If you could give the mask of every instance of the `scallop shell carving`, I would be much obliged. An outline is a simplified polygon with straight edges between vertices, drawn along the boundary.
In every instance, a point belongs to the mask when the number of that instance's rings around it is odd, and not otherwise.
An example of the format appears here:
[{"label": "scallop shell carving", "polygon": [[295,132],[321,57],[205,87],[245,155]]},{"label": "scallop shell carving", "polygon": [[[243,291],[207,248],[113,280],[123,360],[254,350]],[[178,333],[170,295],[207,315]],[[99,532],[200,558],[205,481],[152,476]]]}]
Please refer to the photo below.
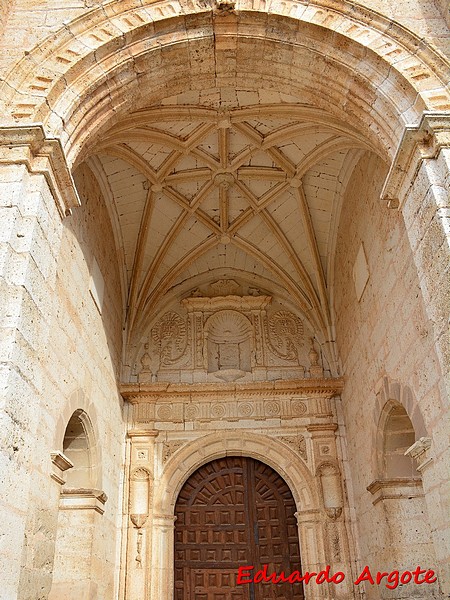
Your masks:
[{"label": "scallop shell carving", "polygon": [[216,342],[230,342],[239,343],[249,338],[252,333],[252,326],[249,320],[245,316],[238,312],[233,310],[223,310],[217,312],[209,318],[205,326],[209,339]]}]

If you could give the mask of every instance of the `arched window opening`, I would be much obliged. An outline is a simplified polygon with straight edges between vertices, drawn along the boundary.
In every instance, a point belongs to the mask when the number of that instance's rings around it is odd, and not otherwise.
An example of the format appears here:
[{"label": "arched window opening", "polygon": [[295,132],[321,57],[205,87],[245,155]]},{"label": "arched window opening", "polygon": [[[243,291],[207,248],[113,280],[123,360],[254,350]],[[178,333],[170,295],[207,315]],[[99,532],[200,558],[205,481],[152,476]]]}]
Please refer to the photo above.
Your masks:
[{"label": "arched window opening", "polygon": [[48,596],[49,600],[74,600],[97,597],[98,581],[98,569],[102,559],[101,552],[96,544],[101,519],[107,497],[100,488],[99,459],[97,454],[96,437],[89,416],[81,409],[77,409],[70,418],[67,424],[62,442],[62,452],[54,452],[55,460],[64,474],[58,481],[63,484],[61,489],[56,537],[52,587]]},{"label": "arched window opening", "polygon": [[395,404],[388,414],[384,430],[383,449],[383,474],[385,478],[417,477],[418,475],[412,457],[405,455],[405,451],[415,442],[415,433],[413,425],[403,406]]},{"label": "arched window opening", "polygon": [[92,476],[92,461],[88,436],[85,426],[82,420],[80,411],[76,411],[69,420],[65,433],[63,444],[63,453],[75,466],[67,471],[66,484],[68,488],[88,488],[93,485]]}]

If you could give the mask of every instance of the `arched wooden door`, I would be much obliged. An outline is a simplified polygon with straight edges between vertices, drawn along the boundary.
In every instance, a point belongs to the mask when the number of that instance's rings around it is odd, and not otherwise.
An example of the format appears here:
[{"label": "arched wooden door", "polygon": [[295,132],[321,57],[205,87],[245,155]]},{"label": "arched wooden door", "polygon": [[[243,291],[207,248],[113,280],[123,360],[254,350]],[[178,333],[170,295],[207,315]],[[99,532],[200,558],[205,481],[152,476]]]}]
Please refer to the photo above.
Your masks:
[{"label": "arched wooden door", "polygon": [[243,457],[225,457],[203,465],[187,481],[180,492],[175,509],[175,600],[300,600],[304,598],[302,583],[288,584],[256,583],[237,585],[236,580],[239,566],[254,565],[253,574],[267,563],[269,573],[275,571],[289,573],[295,570],[301,571],[300,558],[294,499],[285,481],[270,467],[254,459]]}]

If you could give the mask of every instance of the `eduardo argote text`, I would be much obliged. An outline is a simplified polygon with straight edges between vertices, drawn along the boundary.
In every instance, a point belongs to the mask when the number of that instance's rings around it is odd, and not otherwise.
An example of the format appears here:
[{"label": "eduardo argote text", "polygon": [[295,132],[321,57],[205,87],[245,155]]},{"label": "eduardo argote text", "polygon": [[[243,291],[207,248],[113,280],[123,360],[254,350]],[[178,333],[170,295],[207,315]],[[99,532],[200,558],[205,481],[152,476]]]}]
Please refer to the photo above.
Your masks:
[{"label": "eduardo argote text", "polygon": [[[288,574],[283,571],[279,573],[273,572],[269,574],[268,565],[264,564],[261,569],[254,571],[255,567],[252,565],[239,566],[237,578],[237,584],[240,585],[254,583],[295,583],[302,582],[306,584],[314,583],[320,585],[324,583],[329,583],[338,584],[343,582],[346,577],[344,573],[339,571],[335,573],[331,573],[331,568],[328,564],[323,571],[316,572],[306,572],[302,574],[299,570]],[[410,583],[418,585],[425,584],[434,584],[437,580],[434,570],[430,569],[424,569],[418,566],[412,571],[404,570],[405,571],[393,570],[389,572],[380,571],[372,572],[369,566],[365,566],[353,583],[355,586],[367,581],[371,585],[384,585],[390,589],[396,589],[399,584],[404,585]]]}]

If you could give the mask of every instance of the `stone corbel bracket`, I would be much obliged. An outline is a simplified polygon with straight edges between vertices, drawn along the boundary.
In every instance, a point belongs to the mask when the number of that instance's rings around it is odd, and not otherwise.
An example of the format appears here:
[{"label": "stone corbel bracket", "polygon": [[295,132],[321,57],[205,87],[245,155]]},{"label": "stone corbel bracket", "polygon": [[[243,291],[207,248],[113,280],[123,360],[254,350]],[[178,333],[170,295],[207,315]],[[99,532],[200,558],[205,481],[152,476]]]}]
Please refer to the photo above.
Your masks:
[{"label": "stone corbel bracket", "polygon": [[443,148],[450,148],[450,113],[445,111],[425,111],[418,125],[407,125],[404,132],[381,193],[381,200],[387,204],[388,208],[401,209],[413,174],[417,171],[422,161],[426,159],[435,159]]},{"label": "stone corbel bracket", "polygon": [[416,461],[417,465],[417,471],[421,472],[431,463],[433,459],[430,455],[429,451],[431,447],[431,438],[427,437],[422,437],[406,450],[404,454],[412,457]]},{"label": "stone corbel bracket", "polygon": [[61,452],[57,451],[51,453],[51,459],[53,467],[50,475],[52,479],[61,485],[65,485],[64,472],[74,466],[70,459]]},{"label": "stone corbel bracket", "polygon": [[45,178],[60,213],[62,217],[70,215],[73,208],[80,206],[80,201],[60,140],[56,138],[47,138],[42,124],[35,124],[26,126],[12,126],[0,127],[0,164],[24,164],[30,173],[37,174],[42,174]]}]

